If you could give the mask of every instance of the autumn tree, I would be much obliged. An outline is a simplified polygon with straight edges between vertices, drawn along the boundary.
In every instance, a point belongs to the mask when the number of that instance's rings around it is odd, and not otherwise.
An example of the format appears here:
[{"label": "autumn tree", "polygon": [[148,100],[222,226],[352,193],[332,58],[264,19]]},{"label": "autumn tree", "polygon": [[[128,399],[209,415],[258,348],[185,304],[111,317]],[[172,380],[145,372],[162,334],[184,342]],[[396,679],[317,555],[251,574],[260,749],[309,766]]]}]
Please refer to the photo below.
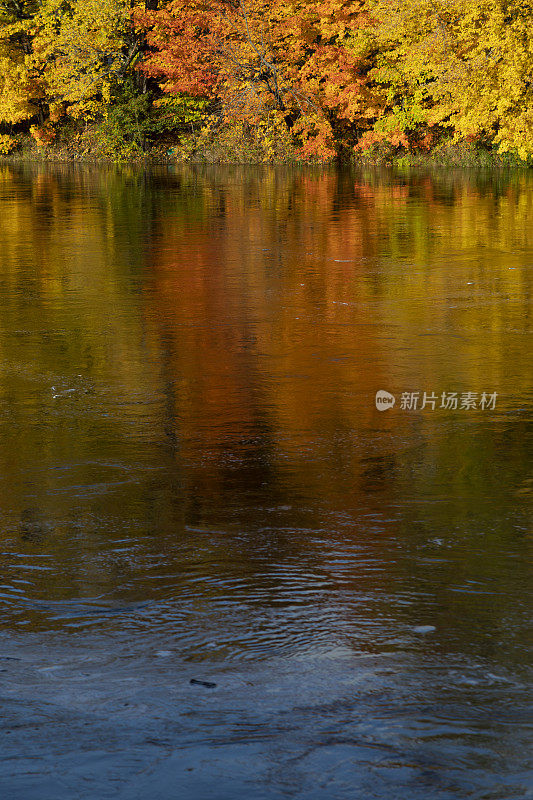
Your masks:
[{"label": "autumn tree", "polygon": [[361,0],[305,3],[300,0],[267,2],[263,0],[238,0],[234,3],[219,0],[203,1],[173,0],[155,14],[137,14],[138,24],[146,27],[152,51],[143,68],[151,75],[160,79],[163,90],[168,93],[184,92],[210,97],[219,104],[221,116],[253,120],[268,115],[293,129],[300,139],[304,155],[328,157],[335,153],[335,123],[340,120],[351,125],[367,126],[369,97],[366,87],[366,62],[361,47],[355,47],[359,29],[369,23]]},{"label": "autumn tree", "polygon": [[33,68],[32,28],[33,20],[38,10],[36,0],[0,0],[0,123],[12,125],[22,122],[39,114],[44,121],[45,95],[45,86]]},{"label": "autumn tree", "polygon": [[143,45],[143,38],[133,27],[129,3],[124,0],[40,0],[0,0],[0,122],[15,124],[32,120],[40,126],[48,119],[53,122],[66,115],[86,122],[104,116],[115,95],[120,94],[128,76],[142,75],[134,69]]},{"label": "autumn tree", "polygon": [[76,118],[93,118],[102,112],[102,106],[109,102],[113,85],[123,79],[138,53],[137,41],[131,26],[128,6],[121,0],[44,0],[34,20],[33,57],[35,67],[45,83],[47,96],[53,118],[65,113]]},{"label": "autumn tree", "polygon": [[431,131],[437,128],[449,130],[456,140],[485,138],[494,141],[502,152],[513,151],[524,159],[533,154],[533,82],[531,78],[533,55],[531,32],[533,28],[533,5],[530,0],[376,0],[372,8],[374,45],[380,54],[371,77],[381,89],[386,110],[377,122],[375,132],[379,135],[406,139],[422,129],[431,140]]},{"label": "autumn tree", "polygon": [[13,145],[4,138],[19,126],[30,127],[44,144],[62,117],[101,124],[101,135],[118,144],[124,138],[143,149],[149,140],[197,127],[221,141],[223,132],[239,126],[253,138],[260,131],[271,159],[278,157],[277,142],[286,142],[288,151],[305,158],[322,160],[387,141],[393,147],[430,149],[443,135],[465,141],[483,141],[526,160],[533,155],[532,0],[227,0],[169,0],[157,9],[157,0],[144,0],[136,7],[131,0],[0,0],[0,117],[1,153]]}]

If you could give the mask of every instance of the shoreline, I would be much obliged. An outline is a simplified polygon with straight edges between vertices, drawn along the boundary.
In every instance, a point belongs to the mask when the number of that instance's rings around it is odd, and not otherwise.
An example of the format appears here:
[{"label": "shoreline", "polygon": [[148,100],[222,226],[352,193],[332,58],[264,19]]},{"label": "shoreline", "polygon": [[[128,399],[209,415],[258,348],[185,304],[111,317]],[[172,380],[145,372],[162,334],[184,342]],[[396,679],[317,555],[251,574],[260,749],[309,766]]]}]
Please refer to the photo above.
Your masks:
[{"label": "shoreline", "polygon": [[17,149],[0,155],[0,164],[46,163],[63,164],[84,164],[146,167],[187,165],[206,166],[266,166],[367,168],[424,169],[483,169],[501,171],[529,171],[532,165],[508,153],[502,153],[471,143],[445,140],[428,152],[408,152],[401,148],[394,152],[377,149],[371,152],[339,154],[328,159],[320,160],[300,158],[296,152],[285,151],[282,157],[273,158],[258,150],[245,152],[229,147],[222,141],[213,146],[204,146],[188,152],[179,142],[156,143],[144,153],[138,152],[109,151],[105,154],[95,146],[80,151],[67,142],[59,142],[37,145],[28,139],[19,142]]},{"label": "shoreline", "polygon": [[480,158],[459,158],[451,156],[427,155],[403,155],[388,159],[377,157],[364,157],[348,159],[334,158],[325,161],[291,160],[244,160],[232,159],[211,161],[206,159],[178,159],[147,154],[145,158],[117,159],[86,155],[72,155],[66,156],[51,152],[42,153],[34,152],[4,156],[0,156],[0,166],[30,164],[81,165],[125,167],[180,166],[207,166],[211,167],[226,166],[319,168],[393,168],[407,171],[413,169],[483,170],[531,172],[532,167],[526,163],[503,159],[496,154],[487,154]]}]

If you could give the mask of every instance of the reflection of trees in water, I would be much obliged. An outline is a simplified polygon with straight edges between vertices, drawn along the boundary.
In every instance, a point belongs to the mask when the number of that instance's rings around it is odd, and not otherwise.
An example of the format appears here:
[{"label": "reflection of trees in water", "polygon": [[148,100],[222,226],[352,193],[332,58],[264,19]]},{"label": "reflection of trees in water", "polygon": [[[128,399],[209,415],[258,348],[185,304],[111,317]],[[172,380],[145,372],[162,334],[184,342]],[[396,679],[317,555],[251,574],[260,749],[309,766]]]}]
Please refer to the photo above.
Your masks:
[{"label": "reflection of trees in water", "polygon": [[[173,172],[24,166],[3,169],[0,185],[3,219],[0,240],[6,301],[0,321],[2,358],[13,369],[0,390],[10,409],[13,436],[21,458],[30,466],[36,446],[44,463],[102,455],[135,461],[142,446],[147,463],[164,465],[163,474],[146,481],[139,502],[151,505],[160,521],[165,502],[189,521],[241,506],[280,505],[320,500],[330,507],[379,507],[401,486],[415,485],[423,492],[436,464],[449,493],[482,495],[487,485],[474,472],[491,481],[487,462],[521,464],[522,454],[512,432],[499,451],[492,447],[493,431],[485,425],[469,447],[461,430],[441,437],[438,426],[374,412],[373,397],[377,388],[481,391],[507,387],[512,395],[529,385],[523,367],[523,333],[530,296],[530,279],[523,254],[532,248],[530,177],[526,175],[472,176],[449,174],[394,176],[372,171],[183,167]],[[80,373],[107,391],[105,409],[98,397],[72,404],[62,417],[48,400],[17,407],[15,400],[33,384],[42,398],[49,383]],[[415,474],[402,450],[405,439],[420,449]],[[478,467],[479,436],[483,437],[483,465]],[[39,412],[47,426],[27,424]],[[509,385],[511,375],[521,375],[519,386]],[[122,495],[135,505],[133,488]],[[24,337],[13,335],[23,327],[30,332]]]},{"label": "reflection of trees in water", "polygon": [[[297,563],[330,592],[338,591],[345,620],[367,593],[374,605],[365,612],[385,619],[392,597],[408,596],[406,617],[424,619],[430,597],[441,628],[451,615],[471,626],[481,619],[487,628],[508,614],[513,579],[524,586],[523,566],[505,572],[505,554],[528,546],[523,470],[529,454],[525,394],[531,384],[523,356],[530,301],[528,258],[533,242],[530,177],[510,175],[491,180],[445,175],[408,177],[323,170],[182,168],[173,173],[43,167],[1,168],[0,181],[3,306],[0,315],[0,442],[0,511],[4,536],[26,552],[52,551],[55,569],[35,573],[31,594],[67,598],[116,592],[122,598],[177,596],[195,570],[212,579],[204,598],[225,596],[220,574],[269,598]],[[377,413],[373,395],[381,387],[390,391],[497,390],[502,399],[496,415]],[[448,588],[476,578],[483,584],[492,574],[499,599],[486,606]],[[347,545],[339,567],[337,543],[342,539]],[[374,572],[376,553],[388,568]],[[327,538],[336,544],[329,564]],[[370,548],[358,559],[358,546]]]}]

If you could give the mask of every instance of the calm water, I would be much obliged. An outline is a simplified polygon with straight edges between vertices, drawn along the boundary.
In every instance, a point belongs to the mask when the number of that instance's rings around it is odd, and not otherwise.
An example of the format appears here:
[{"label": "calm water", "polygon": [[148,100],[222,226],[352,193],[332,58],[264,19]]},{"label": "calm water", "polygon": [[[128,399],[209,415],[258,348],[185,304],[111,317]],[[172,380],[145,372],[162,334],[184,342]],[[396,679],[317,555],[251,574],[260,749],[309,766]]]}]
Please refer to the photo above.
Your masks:
[{"label": "calm water", "polygon": [[[312,800],[504,800],[533,797],[531,650],[532,349],[533,175],[435,175],[206,167],[156,171],[0,166],[0,705],[2,793],[16,800],[182,800],[270,800],[293,797]],[[394,409],[376,410],[378,389],[396,396]],[[402,407],[402,394],[421,393],[415,410]],[[461,408],[462,395],[471,392],[477,408]],[[456,391],[459,407],[440,407]]]}]

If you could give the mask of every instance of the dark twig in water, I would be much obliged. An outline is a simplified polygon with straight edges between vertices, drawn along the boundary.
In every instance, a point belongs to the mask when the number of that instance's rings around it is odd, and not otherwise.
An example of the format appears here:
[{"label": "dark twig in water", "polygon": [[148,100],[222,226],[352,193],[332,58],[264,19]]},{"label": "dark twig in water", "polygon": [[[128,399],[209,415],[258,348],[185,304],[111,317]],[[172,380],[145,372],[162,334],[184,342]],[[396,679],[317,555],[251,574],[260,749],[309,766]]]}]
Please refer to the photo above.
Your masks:
[{"label": "dark twig in water", "polygon": [[190,684],[193,685],[197,685],[202,686],[206,688],[212,689],[217,687],[217,684],[213,682],[198,680],[194,678],[190,680]]}]

